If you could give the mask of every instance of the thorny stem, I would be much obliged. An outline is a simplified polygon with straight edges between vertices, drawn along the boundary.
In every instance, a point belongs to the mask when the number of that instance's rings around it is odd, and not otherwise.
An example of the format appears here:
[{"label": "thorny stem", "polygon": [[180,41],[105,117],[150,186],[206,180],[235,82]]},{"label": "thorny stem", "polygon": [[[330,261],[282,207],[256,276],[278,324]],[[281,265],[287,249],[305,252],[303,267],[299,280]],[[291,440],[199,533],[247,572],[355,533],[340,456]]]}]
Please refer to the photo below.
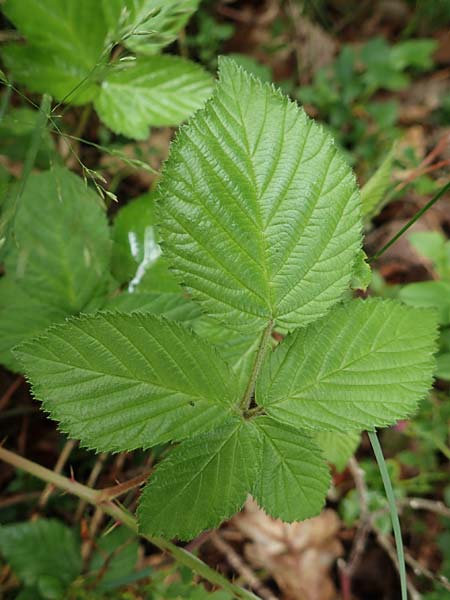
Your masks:
[{"label": "thorny stem", "polygon": [[261,600],[257,595],[234,584],[189,552],[162,538],[149,536],[139,533],[136,519],[126,510],[111,501],[104,501],[104,491],[92,489],[73,480],[67,478],[12,452],[0,446],[0,459],[13,466],[29,473],[99,508],[105,513],[128,528],[135,533],[140,535],[162,551],[170,554],[174,560],[187,567],[214,585],[219,586],[228,591],[238,600]]},{"label": "thorny stem", "polygon": [[271,319],[262,334],[252,370],[247,386],[240,405],[240,408],[244,414],[249,408],[255,388],[257,378],[267,351],[270,341],[274,323],[272,319]]}]

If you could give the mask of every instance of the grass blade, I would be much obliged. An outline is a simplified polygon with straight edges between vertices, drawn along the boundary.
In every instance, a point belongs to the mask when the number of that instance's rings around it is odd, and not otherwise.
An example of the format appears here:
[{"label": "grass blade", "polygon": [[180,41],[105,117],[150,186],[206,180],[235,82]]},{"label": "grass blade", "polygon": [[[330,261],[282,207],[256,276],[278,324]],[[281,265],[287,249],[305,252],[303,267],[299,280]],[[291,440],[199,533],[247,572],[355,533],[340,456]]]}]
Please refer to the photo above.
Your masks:
[{"label": "grass blade", "polygon": [[397,241],[414,223],[418,221],[420,217],[428,211],[450,188],[450,182],[446,183],[426,205],[415,214],[405,226],[400,229],[377,253],[370,258],[368,262],[372,262],[377,259]]},{"label": "grass blade", "polygon": [[390,479],[380,443],[376,431],[368,432],[369,437],[380,472],[387,497],[395,539],[401,588],[401,596],[402,600],[408,600],[406,574],[403,543],[401,533],[401,529],[392,484]]}]

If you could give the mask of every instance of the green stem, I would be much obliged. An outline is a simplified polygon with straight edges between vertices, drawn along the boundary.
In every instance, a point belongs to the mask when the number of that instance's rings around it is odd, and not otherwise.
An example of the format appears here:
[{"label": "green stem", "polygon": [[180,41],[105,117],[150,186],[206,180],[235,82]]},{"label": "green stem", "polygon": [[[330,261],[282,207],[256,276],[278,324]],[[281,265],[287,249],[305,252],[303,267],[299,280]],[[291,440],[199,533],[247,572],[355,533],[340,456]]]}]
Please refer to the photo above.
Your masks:
[{"label": "green stem", "polygon": [[398,515],[395,496],[379,440],[375,431],[371,432],[369,430],[368,434],[380,472],[387,497],[394,534],[395,539],[401,588],[401,594],[402,600],[408,600],[408,595],[404,551],[400,523]]},{"label": "green stem", "polygon": [[138,525],[134,516],[113,502],[104,500],[105,494],[100,490],[95,490],[65,477],[14,453],[0,446],[0,459],[9,464],[78,497],[86,502],[98,507],[105,513],[148,541],[155,546],[171,555],[174,560],[187,567],[215,586],[219,586],[231,593],[238,600],[261,600],[256,595],[232,583],[191,553],[162,538],[146,536],[138,531]]},{"label": "green stem", "polygon": [[240,408],[243,413],[247,411],[250,405],[254,391],[258,375],[260,370],[267,350],[269,346],[274,323],[271,319],[261,336],[261,337],[251,374],[245,391],[242,399],[240,403]]}]

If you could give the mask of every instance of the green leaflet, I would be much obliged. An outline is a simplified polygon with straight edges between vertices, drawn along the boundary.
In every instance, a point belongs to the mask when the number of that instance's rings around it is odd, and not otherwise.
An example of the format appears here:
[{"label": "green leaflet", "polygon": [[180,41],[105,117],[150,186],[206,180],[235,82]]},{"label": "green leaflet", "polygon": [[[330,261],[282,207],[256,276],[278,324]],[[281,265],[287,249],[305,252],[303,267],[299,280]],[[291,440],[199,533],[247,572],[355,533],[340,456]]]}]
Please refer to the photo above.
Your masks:
[{"label": "green leaflet", "polygon": [[191,539],[205,529],[217,527],[224,519],[229,518],[242,507],[257,475],[260,459],[260,445],[257,431],[252,424],[236,418],[222,428],[209,432],[184,442],[172,451],[156,470],[145,488],[141,497],[138,513],[141,531],[145,534],[163,536],[169,539],[175,537],[184,540]]},{"label": "green leaflet", "polygon": [[[8,44],[2,50],[2,57],[16,80],[26,85],[32,91],[49,94],[61,101],[71,90],[78,88],[69,98],[72,104],[82,104],[93,99],[97,92],[96,79],[91,77],[93,69],[101,60],[108,32],[99,2],[88,0],[29,0],[25,3],[21,0],[7,0],[1,7],[5,14],[27,39],[28,45]],[[90,79],[79,86],[86,78]]]},{"label": "green leaflet", "polygon": [[64,586],[62,590],[80,574],[82,565],[79,540],[72,530],[56,520],[40,519],[36,521],[0,526],[0,552],[9,564],[16,575],[26,586],[37,586],[44,578],[51,578],[57,584]]},{"label": "green leaflet", "polygon": [[343,471],[352,455],[354,454],[360,442],[360,433],[355,431],[341,432],[335,432],[321,431],[314,434],[314,440],[320,448],[326,460],[334,465],[339,472]]},{"label": "green leaflet", "polygon": [[205,311],[229,323],[255,329],[264,327],[270,319],[287,328],[305,325],[324,315],[340,297],[350,280],[353,263],[360,246],[360,201],[354,177],[327,133],[309,119],[301,109],[269,85],[261,83],[229,60],[221,59],[220,64],[220,79],[212,99],[179,133],[165,167],[159,190],[161,198],[161,236],[175,273],[203,305]]},{"label": "green leaflet", "polygon": [[309,436],[287,425],[282,424],[267,417],[257,417],[255,423],[263,439],[263,453],[261,468],[252,493],[258,503],[269,515],[290,522],[304,519],[317,515],[323,506],[330,481],[329,473],[318,448]]},{"label": "green leaflet", "polygon": [[231,414],[235,395],[235,385],[227,366],[211,347],[181,325],[147,314],[99,313],[95,315],[81,317],[51,328],[42,337],[22,345],[17,354],[32,384],[35,397],[42,400],[44,410],[60,423],[61,429],[81,441],[83,445],[101,451],[120,451],[149,447],[171,440],[180,440],[217,425]]},{"label": "green leaflet", "polygon": [[[86,187],[82,180],[63,168],[58,167],[48,172],[30,175],[8,227],[7,240],[3,250],[6,255],[5,264],[6,275],[0,279],[0,361],[13,370],[19,370],[19,365],[10,351],[15,345],[42,332],[48,326],[80,311],[87,312],[104,301],[109,281],[110,239],[106,216],[97,195]],[[8,214],[9,206],[2,206],[2,216]],[[9,200],[13,201],[16,195],[13,191]]]},{"label": "green leaflet", "polygon": [[70,314],[82,310],[95,296],[104,296],[109,268],[111,244],[106,216],[97,196],[81,179],[62,167],[57,167],[49,172],[30,175],[16,211],[14,225],[14,237],[9,246],[5,262],[7,276],[12,278],[37,300]]},{"label": "green leaflet", "polygon": [[11,278],[5,276],[0,279],[0,363],[13,371],[20,371],[20,365],[10,350],[24,340],[40,334],[50,325],[64,320],[67,315],[66,311],[60,308],[43,303],[27,292]]},{"label": "green leaflet", "polygon": [[177,125],[202,106],[211,93],[211,78],[200,66],[181,58],[165,55],[166,56],[142,57],[131,63],[123,63],[120,69],[112,69],[101,84],[101,91],[94,104],[101,119],[115,132],[138,139],[146,139],[149,134],[149,126]]},{"label": "green leaflet", "polygon": [[370,299],[351,301],[332,310],[326,318],[289,336],[277,349],[266,363],[257,387],[257,403],[264,407],[270,416],[300,428],[336,431],[371,429],[378,426],[386,426],[412,413],[431,385],[434,366],[432,355],[435,349],[436,319],[434,312],[407,307],[394,301]]}]

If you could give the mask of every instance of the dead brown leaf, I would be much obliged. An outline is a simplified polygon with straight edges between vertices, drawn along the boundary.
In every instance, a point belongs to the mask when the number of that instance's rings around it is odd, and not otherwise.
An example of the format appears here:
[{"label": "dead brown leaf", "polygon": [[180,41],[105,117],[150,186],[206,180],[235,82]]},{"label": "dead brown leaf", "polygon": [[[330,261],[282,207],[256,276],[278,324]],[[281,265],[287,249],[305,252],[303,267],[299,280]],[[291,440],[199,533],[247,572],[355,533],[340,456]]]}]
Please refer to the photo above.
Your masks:
[{"label": "dead brown leaf", "polygon": [[284,600],[334,600],[338,597],[330,573],[330,568],[337,558],[343,554],[343,548],[337,536],[340,526],[339,518],[333,510],[325,510],[317,517],[301,522],[287,524],[270,517],[250,498],[246,504],[245,509],[232,520],[232,525],[236,528],[249,540],[244,547],[246,558],[255,568],[266,570],[272,575],[283,594]]}]

